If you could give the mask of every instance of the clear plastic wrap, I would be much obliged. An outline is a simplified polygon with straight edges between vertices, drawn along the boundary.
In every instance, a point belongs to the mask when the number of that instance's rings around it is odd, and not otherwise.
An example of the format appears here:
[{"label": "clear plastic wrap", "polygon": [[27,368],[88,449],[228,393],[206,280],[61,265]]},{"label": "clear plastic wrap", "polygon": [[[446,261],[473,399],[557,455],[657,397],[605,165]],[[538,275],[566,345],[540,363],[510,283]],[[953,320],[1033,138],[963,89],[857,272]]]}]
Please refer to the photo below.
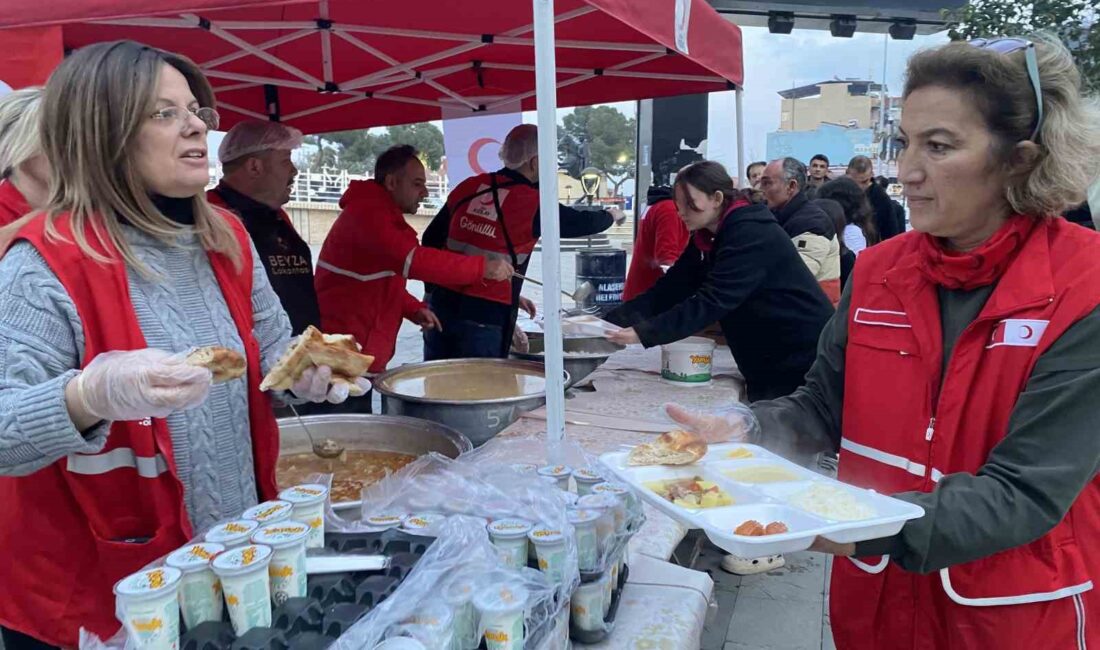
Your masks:
[{"label": "clear plastic wrap", "polygon": [[700,435],[709,443],[734,442],[757,442],[760,437],[760,424],[748,406],[740,404],[732,404],[709,412],[693,411],[676,404],[665,404],[665,410],[671,420],[686,429]]}]

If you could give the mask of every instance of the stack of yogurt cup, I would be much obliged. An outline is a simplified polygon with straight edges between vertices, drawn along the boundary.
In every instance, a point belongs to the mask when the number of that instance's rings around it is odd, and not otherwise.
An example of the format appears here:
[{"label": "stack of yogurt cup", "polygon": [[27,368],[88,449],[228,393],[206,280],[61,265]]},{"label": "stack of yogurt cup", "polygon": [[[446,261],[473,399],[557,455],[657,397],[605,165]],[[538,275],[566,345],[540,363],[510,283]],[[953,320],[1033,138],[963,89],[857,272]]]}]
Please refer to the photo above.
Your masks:
[{"label": "stack of yogurt cup", "polygon": [[119,581],[114,588],[118,616],[137,647],[154,650],[178,650],[181,615],[188,630],[208,621],[221,621],[226,610],[237,637],[253,628],[271,626],[272,606],[307,594],[306,547],[323,546],[324,527],[323,514],[329,488],[313,484],[292,487],[280,493],[281,499],[263,503],[245,511],[240,519],[223,522],[207,531],[202,542],[189,544],[169,554],[164,560],[164,567],[142,570]]}]

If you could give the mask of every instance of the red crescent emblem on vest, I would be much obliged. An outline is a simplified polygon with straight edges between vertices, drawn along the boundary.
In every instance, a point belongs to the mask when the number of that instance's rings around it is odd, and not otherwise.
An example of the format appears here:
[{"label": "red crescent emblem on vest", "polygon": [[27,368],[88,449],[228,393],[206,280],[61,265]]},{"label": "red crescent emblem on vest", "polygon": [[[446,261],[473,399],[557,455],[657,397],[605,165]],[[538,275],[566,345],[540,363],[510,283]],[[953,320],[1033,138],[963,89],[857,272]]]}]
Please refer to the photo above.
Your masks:
[{"label": "red crescent emblem on vest", "polygon": [[480,166],[478,158],[481,149],[485,146],[491,143],[501,144],[493,138],[479,138],[472,143],[468,151],[468,163],[472,171],[479,175],[487,172]]},{"label": "red crescent emblem on vest", "polygon": [[1029,339],[1034,335],[1034,331],[1031,327],[1027,325],[1023,325],[1020,330],[1021,334],[1021,338],[1025,340]]}]

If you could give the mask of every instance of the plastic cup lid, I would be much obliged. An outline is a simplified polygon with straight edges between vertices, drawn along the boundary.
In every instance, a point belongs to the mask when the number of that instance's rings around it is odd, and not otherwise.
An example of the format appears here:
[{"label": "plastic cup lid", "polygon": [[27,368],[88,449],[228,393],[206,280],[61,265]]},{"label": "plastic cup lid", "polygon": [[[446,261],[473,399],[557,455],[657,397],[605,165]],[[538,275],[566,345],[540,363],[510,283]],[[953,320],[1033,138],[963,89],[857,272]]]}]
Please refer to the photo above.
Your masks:
[{"label": "plastic cup lid", "polygon": [[538,474],[542,476],[547,476],[556,478],[560,478],[568,476],[572,473],[572,468],[565,465],[556,465],[554,466],[548,466],[542,467],[537,470]]},{"label": "plastic cup lid", "polygon": [[420,606],[415,613],[404,621],[405,623],[425,626],[436,630],[450,626],[453,619],[454,615],[450,607],[442,603],[436,602]]},{"label": "plastic cup lid", "polygon": [[477,589],[478,584],[474,579],[464,578],[451,583],[444,590],[444,598],[448,604],[456,606],[464,604],[472,599]]},{"label": "plastic cup lid", "polygon": [[519,473],[536,473],[538,469],[538,465],[527,463],[515,463],[510,465],[511,469]]},{"label": "plastic cup lid", "polygon": [[257,521],[261,523],[269,523],[290,517],[293,505],[287,501],[277,500],[262,503],[247,510],[242,514],[242,518]]},{"label": "plastic cup lid", "polygon": [[517,584],[495,584],[480,591],[474,596],[473,601],[474,607],[484,614],[493,614],[502,615],[522,612],[526,608],[529,592],[525,588]]},{"label": "plastic cup lid", "polygon": [[165,561],[166,565],[180,570],[184,573],[192,573],[209,568],[210,564],[214,557],[225,550],[225,546],[214,543],[195,543],[183,547],[168,555]]},{"label": "plastic cup lid", "polygon": [[607,493],[594,493],[579,498],[577,504],[580,508],[587,509],[595,509],[602,510],[617,507],[617,500],[614,495]]},{"label": "plastic cup lid", "polygon": [[404,514],[394,513],[384,513],[368,517],[366,520],[367,525],[374,527],[381,527],[390,528],[400,526],[406,520],[408,516]]},{"label": "plastic cup lid", "polygon": [[280,492],[278,496],[279,500],[285,501],[295,505],[310,505],[323,500],[328,496],[329,490],[326,486],[319,484],[304,484],[289,488]]},{"label": "plastic cup lid", "polygon": [[411,531],[426,530],[445,520],[447,516],[439,513],[418,513],[420,514],[410,515],[402,524],[403,529]]},{"label": "plastic cup lid", "polygon": [[579,468],[573,471],[572,475],[576,480],[587,483],[599,483],[604,482],[605,479],[593,470],[587,467],[585,468]]},{"label": "plastic cup lid", "polygon": [[224,577],[238,575],[265,568],[270,562],[273,551],[271,547],[257,544],[252,544],[228,551],[217,556],[212,563],[213,569],[217,575]]},{"label": "plastic cup lid", "polygon": [[160,596],[177,589],[182,573],[179,569],[168,567],[161,567],[153,569],[143,570],[122,579],[114,587],[114,593],[118,596],[133,599],[148,599]]},{"label": "plastic cup lid", "polygon": [[554,544],[563,542],[565,538],[561,530],[541,525],[528,532],[528,538],[537,545]]},{"label": "plastic cup lid", "polygon": [[607,493],[622,496],[628,495],[630,493],[630,489],[619,483],[609,482],[604,482],[593,486],[592,490],[596,493]]},{"label": "plastic cup lid", "polygon": [[595,510],[589,509],[570,509],[567,513],[569,523],[575,526],[593,523],[600,518],[601,513]]},{"label": "plastic cup lid", "polygon": [[525,520],[516,518],[502,519],[495,520],[487,526],[488,533],[494,537],[504,539],[523,538],[534,528],[533,524]]},{"label": "plastic cup lid", "polygon": [[291,521],[285,521],[263,526],[254,532],[251,539],[253,543],[265,545],[278,549],[290,547],[303,542],[308,537],[311,527],[307,524]]},{"label": "plastic cup lid", "polygon": [[226,522],[218,525],[209,530],[204,537],[205,541],[213,543],[232,544],[241,541],[247,541],[252,533],[260,526],[259,522],[252,520],[243,519]]}]

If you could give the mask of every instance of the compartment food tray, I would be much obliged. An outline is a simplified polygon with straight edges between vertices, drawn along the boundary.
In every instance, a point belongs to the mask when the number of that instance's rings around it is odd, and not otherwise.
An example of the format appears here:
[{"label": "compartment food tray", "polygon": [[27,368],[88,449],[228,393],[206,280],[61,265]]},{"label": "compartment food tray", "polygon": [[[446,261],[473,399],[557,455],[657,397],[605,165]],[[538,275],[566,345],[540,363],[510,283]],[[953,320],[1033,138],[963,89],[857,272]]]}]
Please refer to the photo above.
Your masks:
[{"label": "compartment food tray", "polygon": [[[924,516],[923,508],[907,502],[843,483],[804,468],[758,446],[740,443],[711,444],[706,455],[696,463],[683,466],[629,466],[627,451],[603,454],[599,460],[621,481],[630,485],[645,500],[673,518],[693,528],[702,529],[716,546],[741,557],[752,558],[807,549],[818,535],[840,544],[896,535],[906,521]],[[816,485],[831,485],[849,494],[859,503],[872,508],[873,516],[852,520],[831,518],[798,507],[789,502],[790,498]],[[712,482],[733,499],[732,505],[704,508],[690,508],[672,503],[648,487],[647,483],[694,477]],[[732,479],[728,472],[764,465],[788,472],[795,480],[759,483]],[[788,533],[758,536],[735,535],[734,530],[747,520],[755,520],[764,525],[778,520],[789,527]],[[750,453],[751,457],[731,458],[730,453],[740,449]]]}]

